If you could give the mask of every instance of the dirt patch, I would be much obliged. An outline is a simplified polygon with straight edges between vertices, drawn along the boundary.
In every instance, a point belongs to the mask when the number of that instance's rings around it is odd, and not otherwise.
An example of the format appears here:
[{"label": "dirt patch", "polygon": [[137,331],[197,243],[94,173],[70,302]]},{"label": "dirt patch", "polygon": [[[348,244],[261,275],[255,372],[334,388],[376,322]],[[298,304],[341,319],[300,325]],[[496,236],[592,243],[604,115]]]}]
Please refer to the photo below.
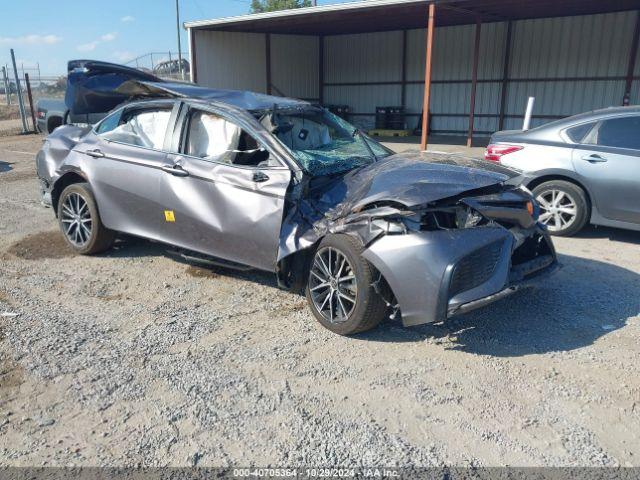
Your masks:
[{"label": "dirt patch", "polygon": [[206,278],[211,279],[219,277],[219,274],[210,269],[194,266],[189,266],[186,271],[187,274],[193,277],[200,278]]},{"label": "dirt patch", "polygon": [[65,241],[60,231],[48,231],[29,235],[12,245],[7,251],[10,254],[22,259],[31,260],[45,259],[48,258],[55,259],[69,257],[74,255],[74,253]]},{"label": "dirt patch", "polygon": [[[10,298],[4,291],[0,290],[0,303],[11,305],[11,300]],[[1,333],[1,329],[0,327],[0,331]]]},{"label": "dirt patch", "polygon": [[3,182],[14,182],[26,180],[36,180],[37,176],[31,172],[15,172],[11,171],[13,172],[4,173],[0,178],[2,178]]},{"label": "dirt patch", "polygon": [[103,301],[113,301],[122,299],[122,295],[120,294],[115,294],[111,295],[99,295],[95,297]]},{"label": "dirt patch", "polygon": [[[0,345],[0,404],[7,395],[7,390],[19,386],[23,381],[24,373],[21,366],[14,362],[5,350],[4,345]],[[6,333],[7,319],[0,317],[0,342],[4,341]],[[7,303],[6,297],[2,291],[0,291],[0,301]]]},{"label": "dirt patch", "polygon": [[0,399],[6,399],[8,395],[8,390],[13,389],[21,385],[24,380],[24,370],[19,364],[7,358],[0,359]]},{"label": "dirt patch", "polygon": [[0,120],[11,120],[20,118],[20,114],[18,105],[0,105]]}]

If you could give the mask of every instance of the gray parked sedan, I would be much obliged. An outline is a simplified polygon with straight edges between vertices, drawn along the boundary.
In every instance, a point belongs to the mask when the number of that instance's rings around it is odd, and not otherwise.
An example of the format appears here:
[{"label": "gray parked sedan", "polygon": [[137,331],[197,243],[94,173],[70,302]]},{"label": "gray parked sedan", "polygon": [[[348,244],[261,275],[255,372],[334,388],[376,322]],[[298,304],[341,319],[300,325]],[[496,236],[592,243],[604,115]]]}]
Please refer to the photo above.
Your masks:
[{"label": "gray parked sedan", "polygon": [[640,106],[608,108],[578,115],[547,124],[527,131],[504,131],[495,133],[491,139],[484,158],[523,171],[530,177],[525,183],[533,192],[541,208],[540,221],[546,225],[552,234],[569,236],[578,232],[588,222],[595,224],[636,230],[640,230]]},{"label": "gray parked sedan", "polygon": [[320,323],[338,334],[349,334],[375,327],[387,313],[400,315],[405,326],[440,321],[506,296],[556,266],[556,254],[546,230],[536,221],[538,212],[532,197],[511,170],[484,161],[446,157],[428,159],[420,154],[396,155],[326,110],[306,102],[246,92],[211,90],[184,83],[169,83],[116,65],[83,61],[70,64],[67,104],[73,114],[90,114],[117,107],[92,129],[63,125],[48,137],[37,157],[37,172],[41,180],[43,201],[54,208],[67,243],[80,254],[95,254],[111,247],[118,231],[170,244],[189,259],[235,268],[254,268],[275,273],[280,286],[296,291],[305,291],[311,310]]}]

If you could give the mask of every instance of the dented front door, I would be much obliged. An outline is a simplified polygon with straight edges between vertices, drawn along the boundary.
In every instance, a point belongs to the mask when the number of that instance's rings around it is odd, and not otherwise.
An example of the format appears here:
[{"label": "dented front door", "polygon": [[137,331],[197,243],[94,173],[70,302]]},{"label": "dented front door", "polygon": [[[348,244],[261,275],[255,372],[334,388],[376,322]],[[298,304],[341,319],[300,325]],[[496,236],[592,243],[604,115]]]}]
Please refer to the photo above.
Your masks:
[{"label": "dented front door", "polygon": [[213,162],[189,156],[176,154],[168,156],[175,163],[176,172],[165,172],[163,179],[163,194],[165,206],[171,216],[165,224],[164,238],[169,238],[171,243],[181,247],[257,268],[270,271],[275,269],[280,230],[284,208],[284,199],[291,175],[290,170],[285,167],[252,168]]}]

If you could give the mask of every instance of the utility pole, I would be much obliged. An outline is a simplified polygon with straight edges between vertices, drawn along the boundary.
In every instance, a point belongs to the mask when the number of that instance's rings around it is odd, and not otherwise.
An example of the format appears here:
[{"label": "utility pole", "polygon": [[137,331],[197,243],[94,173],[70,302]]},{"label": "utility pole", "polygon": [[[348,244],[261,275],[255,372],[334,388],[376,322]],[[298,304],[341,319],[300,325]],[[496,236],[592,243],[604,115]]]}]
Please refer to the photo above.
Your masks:
[{"label": "utility pole", "polygon": [[179,4],[179,0],[175,0],[176,10],[176,21],[177,33],[178,49],[178,53],[179,71],[181,79],[184,80],[184,75],[182,62],[181,47],[181,38],[180,25]]}]

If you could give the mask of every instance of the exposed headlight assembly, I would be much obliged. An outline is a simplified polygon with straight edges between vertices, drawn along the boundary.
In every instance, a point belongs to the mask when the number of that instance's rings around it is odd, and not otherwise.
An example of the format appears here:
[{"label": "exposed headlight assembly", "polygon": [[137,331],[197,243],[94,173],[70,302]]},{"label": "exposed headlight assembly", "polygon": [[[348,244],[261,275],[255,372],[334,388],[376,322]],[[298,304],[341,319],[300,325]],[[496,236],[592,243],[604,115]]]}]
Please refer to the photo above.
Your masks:
[{"label": "exposed headlight assembly", "polygon": [[456,226],[459,228],[471,228],[476,226],[482,221],[483,217],[476,211],[470,208],[459,208],[456,212]]},{"label": "exposed headlight assembly", "polygon": [[421,219],[420,230],[447,230],[467,228],[472,228],[477,226],[483,222],[484,218],[480,213],[473,209],[465,206],[454,206],[425,212]]}]

